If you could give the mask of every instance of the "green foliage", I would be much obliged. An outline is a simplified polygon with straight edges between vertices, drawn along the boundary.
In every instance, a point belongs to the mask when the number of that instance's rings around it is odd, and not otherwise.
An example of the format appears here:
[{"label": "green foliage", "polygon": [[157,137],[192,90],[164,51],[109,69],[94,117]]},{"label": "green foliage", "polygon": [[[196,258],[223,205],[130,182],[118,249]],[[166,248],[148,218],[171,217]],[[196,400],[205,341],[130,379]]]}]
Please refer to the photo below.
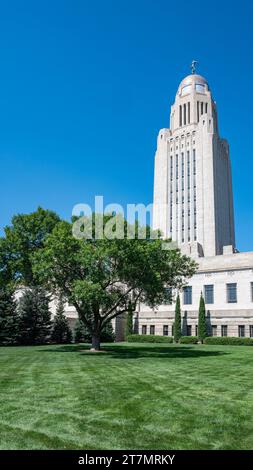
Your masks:
[{"label": "green foliage", "polygon": [[177,342],[179,341],[182,334],[181,329],[181,315],[180,300],[179,293],[177,296],[176,302],[175,315],[175,319],[173,332],[174,336],[174,341]]},{"label": "green foliage", "polygon": [[173,338],[168,336],[152,335],[146,335],[132,334],[127,337],[127,341],[133,343],[171,343],[173,342]]},{"label": "green foliage", "polygon": [[34,286],[36,281],[32,270],[34,253],[41,249],[47,236],[53,229],[60,220],[58,216],[53,212],[39,207],[35,212],[28,214],[21,214],[15,215],[12,219],[12,225],[5,227],[5,236],[0,239],[0,285],[1,279],[7,282],[18,282],[23,285]]},{"label": "green foliage", "polygon": [[129,305],[127,314],[126,323],[125,336],[128,337],[128,336],[133,334],[133,311],[131,302],[129,302]]},{"label": "green foliage", "polygon": [[[74,339],[75,343],[91,343],[92,339],[92,335],[91,334],[87,328],[82,321],[78,320],[77,321],[74,330]],[[112,326],[111,322],[107,322],[104,326],[101,331],[101,336],[100,338],[101,342],[111,342],[115,341],[115,335]]]},{"label": "green foliage", "polygon": [[225,345],[244,346],[242,345],[248,346],[252,346],[253,344],[253,340],[252,338],[238,337],[206,337],[204,341],[205,344],[214,345]]},{"label": "green foliage", "polygon": [[19,336],[18,340],[20,344],[25,344],[29,345],[36,344],[43,344],[49,340],[51,327],[51,313],[49,309],[49,298],[44,289],[40,287],[34,287],[32,288],[28,288],[27,287],[19,301],[18,307],[19,319]]},{"label": "green foliage", "polygon": [[17,342],[18,330],[18,318],[16,310],[16,303],[14,297],[14,293],[11,288],[7,287],[0,287],[0,345],[10,344],[14,344]]},{"label": "green foliage", "polygon": [[[84,325],[82,321],[78,320],[77,320],[75,324],[74,331],[74,341],[75,343],[90,342],[90,334],[87,335],[87,330]],[[86,335],[87,337],[88,335],[88,341],[87,339]]]},{"label": "green foliage", "polygon": [[198,337],[194,336],[181,336],[180,341],[178,341],[182,344],[197,344],[199,340]]},{"label": "green foliage", "polygon": [[201,293],[199,306],[198,325],[198,334],[199,342],[200,340],[203,344],[203,340],[208,336],[207,329],[206,317],[205,306],[205,302],[203,296],[201,291]]},{"label": "green foliage", "polygon": [[60,297],[60,298],[57,305],[56,314],[54,317],[52,325],[51,339],[52,341],[60,344],[69,343],[72,341],[72,333],[68,323],[68,321],[64,313],[64,302],[62,297]]},{"label": "green foliage", "polygon": [[[180,250],[163,250],[164,239],[150,239],[150,229],[147,227],[147,234],[145,239],[137,239],[137,231],[133,239],[127,238],[128,224],[122,219],[124,230],[124,238],[118,239],[112,239],[105,237],[98,239],[77,239],[72,236],[72,225],[66,222],[59,222],[45,241],[44,246],[35,256],[34,273],[39,281],[52,293],[61,291],[66,298],[74,305],[80,318],[88,329],[92,336],[99,343],[103,324],[105,320],[111,320],[117,316],[127,312],[130,299],[134,310],[138,301],[144,302],[153,308],[162,303],[165,295],[164,286],[168,285],[174,288],[181,288],[187,277],[192,276],[196,269],[196,263],[189,258],[181,255]],[[111,216],[101,216],[100,220],[107,234],[108,224],[117,226],[118,218]],[[100,217],[97,213],[90,219],[84,219],[92,225],[95,217]]]}]

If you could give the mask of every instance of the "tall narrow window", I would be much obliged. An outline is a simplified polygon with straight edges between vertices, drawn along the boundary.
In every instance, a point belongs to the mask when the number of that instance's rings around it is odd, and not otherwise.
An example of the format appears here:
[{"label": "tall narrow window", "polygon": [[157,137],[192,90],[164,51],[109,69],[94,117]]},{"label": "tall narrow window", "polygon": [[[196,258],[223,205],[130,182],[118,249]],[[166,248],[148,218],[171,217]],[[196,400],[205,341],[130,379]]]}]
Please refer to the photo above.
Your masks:
[{"label": "tall narrow window", "polygon": [[245,326],[243,325],[239,325],[238,328],[238,336],[241,337],[245,337]]},{"label": "tall narrow window", "polygon": [[217,336],[217,325],[212,325],[212,336]]},{"label": "tall narrow window", "polygon": [[163,336],[168,336],[168,325],[163,325]]},{"label": "tall narrow window", "polygon": [[188,102],[188,125],[190,122],[190,102]]},{"label": "tall narrow window", "polygon": [[205,111],[207,114],[208,108],[208,103],[206,103],[205,106]]},{"label": "tall narrow window", "polygon": [[227,285],[227,302],[230,303],[237,303],[237,284],[235,283],[230,283],[228,284]]},{"label": "tall narrow window", "polygon": [[150,335],[154,335],[155,333],[155,325],[150,325]]},{"label": "tall narrow window", "polygon": [[249,329],[250,333],[250,337],[252,338],[253,336],[253,325],[250,325]]},{"label": "tall narrow window", "polygon": [[170,179],[172,182],[173,178],[173,158],[171,155],[170,160]]},{"label": "tall narrow window", "polygon": [[176,156],[176,179],[178,179],[178,153]]},{"label": "tall narrow window", "polygon": [[179,109],[179,125],[181,128],[182,124],[182,107],[180,104]]},{"label": "tall narrow window", "polygon": [[193,174],[196,175],[196,151],[197,150],[193,149]]},{"label": "tall narrow window", "polygon": [[251,300],[253,303],[253,282],[251,282]]},{"label": "tall narrow window", "polygon": [[182,105],[184,106],[184,125],[186,125],[186,104]]},{"label": "tall narrow window", "polygon": [[212,285],[205,285],[204,287],[204,291],[205,303],[208,304],[213,304],[214,302],[214,286]]},{"label": "tall narrow window", "polygon": [[204,104],[205,103],[201,102],[201,115],[203,115],[203,108]]},{"label": "tall narrow window", "polygon": [[142,325],[142,335],[146,335],[147,333],[147,326],[146,325]]},{"label": "tall narrow window", "polygon": [[221,335],[222,337],[226,337],[228,332],[228,328],[227,325],[221,325]]},{"label": "tall narrow window", "polygon": [[182,158],[181,162],[182,168],[181,167],[182,172],[181,170],[182,176],[183,179],[184,177],[184,153],[181,153],[181,160]]},{"label": "tall narrow window", "polygon": [[192,288],[191,286],[187,286],[183,288],[183,296],[184,304],[186,305],[188,305],[192,304]]},{"label": "tall narrow window", "polygon": [[199,122],[199,101],[197,101],[197,122]]}]

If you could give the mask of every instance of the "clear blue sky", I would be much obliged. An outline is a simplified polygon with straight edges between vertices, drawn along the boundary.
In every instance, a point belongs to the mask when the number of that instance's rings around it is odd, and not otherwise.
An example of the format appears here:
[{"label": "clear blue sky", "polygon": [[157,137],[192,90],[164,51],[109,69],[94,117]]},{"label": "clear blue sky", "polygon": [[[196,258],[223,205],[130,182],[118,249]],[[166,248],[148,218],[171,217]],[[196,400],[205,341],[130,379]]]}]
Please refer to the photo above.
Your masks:
[{"label": "clear blue sky", "polygon": [[189,63],[196,58],[199,62],[199,72],[207,78],[218,106],[220,133],[229,140],[232,160],[237,245],[240,250],[253,250],[253,152],[251,143],[253,108],[252,82],[253,72],[253,53],[252,2],[243,0],[238,3],[223,0],[207,2],[197,0],[176,2],[167,0],[72,0],[14,1],[1,1],[0,12],[0,92],[1,228],[9,223],[13,213],[33,211],[39,205],[56,211],[62,216],[69,219],[74,203],[92,203],[95,195],[104,195],[106,203],[117,202],[121,204],[142,202],[146,204],[152,202],[154,154],[158,129],[169,126],[169,113],[179,82],[189,71]]}]

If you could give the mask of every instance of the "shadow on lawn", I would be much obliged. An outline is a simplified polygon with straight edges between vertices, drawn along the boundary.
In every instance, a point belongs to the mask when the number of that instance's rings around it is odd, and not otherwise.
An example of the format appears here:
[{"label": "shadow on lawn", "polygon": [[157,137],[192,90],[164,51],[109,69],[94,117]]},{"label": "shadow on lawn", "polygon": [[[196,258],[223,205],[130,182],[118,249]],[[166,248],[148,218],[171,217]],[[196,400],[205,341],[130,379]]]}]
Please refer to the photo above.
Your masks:
[{"label": "shadow on lawn", "polygon": [[229,352],[204,350],[201,346],[194,347],[190,346],[183,346],[177,345],[165,347],[145,345],[137,346],[133,344],[130,346],[121,346],[119,342],[118,345],[111,344],[107,346],[102,344],[102,353],[89,352],[90,345],[86,344],[70,345],[60,345],[55,348],[49,348],[41,349],[40,352],[79,353],[85,356],[92,356],[97,358],[106,357],[121,359],[132,359],[145,357],[158,358],[193,358],[215,356],[221,356]]}]

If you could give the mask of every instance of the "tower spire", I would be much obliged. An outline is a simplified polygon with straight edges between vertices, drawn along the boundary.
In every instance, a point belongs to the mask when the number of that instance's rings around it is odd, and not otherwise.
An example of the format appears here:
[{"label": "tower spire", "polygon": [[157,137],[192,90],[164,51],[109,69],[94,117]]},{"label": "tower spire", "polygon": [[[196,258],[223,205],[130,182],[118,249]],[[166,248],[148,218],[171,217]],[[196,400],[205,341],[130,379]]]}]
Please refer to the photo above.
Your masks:
[{"label": "tower spire", "polygon": [[193,60],[191,64],[191,70],[192,74],[195,74],[196,70],[196,66],[198,63],[198,61],[194,60]]}]

